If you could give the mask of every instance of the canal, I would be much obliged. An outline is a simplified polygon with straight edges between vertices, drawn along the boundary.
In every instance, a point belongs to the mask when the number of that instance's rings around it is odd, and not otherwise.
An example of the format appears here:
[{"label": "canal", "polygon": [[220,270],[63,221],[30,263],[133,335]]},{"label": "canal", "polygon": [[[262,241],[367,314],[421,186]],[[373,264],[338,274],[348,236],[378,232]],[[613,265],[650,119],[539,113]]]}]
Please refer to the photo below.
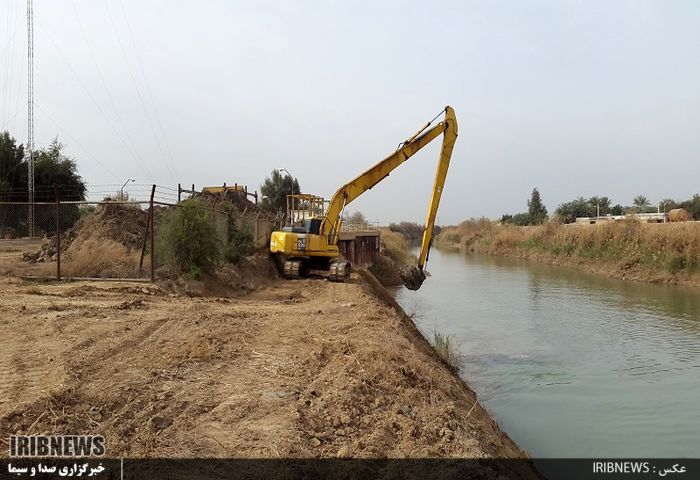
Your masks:
[{"label": "canal", "polygon": [[535,457],[700,457],[700,289],[649,285],[605,278],[573,270],[514,259],[445,252],[433,249],[427,269],[431,274],[417,293],[401,288],[393,290],[397,300],[431,342],[435,331],[450,335],[459,342],[462,356],[461,374],[505,431],[523,448]]}]

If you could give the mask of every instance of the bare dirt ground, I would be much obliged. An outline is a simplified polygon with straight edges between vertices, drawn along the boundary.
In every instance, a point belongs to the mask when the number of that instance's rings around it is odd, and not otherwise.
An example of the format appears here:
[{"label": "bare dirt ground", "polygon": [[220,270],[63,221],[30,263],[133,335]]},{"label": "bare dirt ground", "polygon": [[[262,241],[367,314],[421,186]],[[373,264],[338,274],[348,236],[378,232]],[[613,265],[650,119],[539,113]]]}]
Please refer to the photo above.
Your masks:
[{"label": "bare dirt ground", "polygon": [[0,443],[13,434],[105,434],[109,457],[357,457],[362,458],[405,457],[502,457],[517,458],[526,456],[497,426],[466,385],[438,359],[425,340],[405,325],[405,320],[377,297],[358,277],[344,285],[320,280],[274,281],[242,297],[190,297],[155,285],[113,282],[31,283],[9,276],[0,277]]}]

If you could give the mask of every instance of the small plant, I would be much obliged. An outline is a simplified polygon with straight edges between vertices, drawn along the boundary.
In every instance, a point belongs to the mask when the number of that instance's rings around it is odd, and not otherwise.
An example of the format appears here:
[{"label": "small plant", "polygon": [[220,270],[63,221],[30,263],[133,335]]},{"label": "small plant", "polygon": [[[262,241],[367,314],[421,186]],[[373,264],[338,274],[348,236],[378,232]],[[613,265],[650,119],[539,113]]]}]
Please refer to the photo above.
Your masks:
[{"label": "small plant", "polygon": [[156,254],[160,261],[183,273],[198,277],[203,272],[211,272],[219,264],[221,257],[221,245],[212,212],[200,199],[190,199],[180,203],[178,207],[167,212],[160,224],[157,237]]},{"label": "small plant", "polygon": [[446,335],[436,331],[433,331],[434,347],[439,356],[449,365],[459,371],[461,359],[461,355],[459,351],[459,344],[455,342],[451,335]]},{"label": "small plant", "polygon": [[186,275],[189,280],[198,280],[201,278],[202,272],[201,268],[196,265],[192,265]]}]

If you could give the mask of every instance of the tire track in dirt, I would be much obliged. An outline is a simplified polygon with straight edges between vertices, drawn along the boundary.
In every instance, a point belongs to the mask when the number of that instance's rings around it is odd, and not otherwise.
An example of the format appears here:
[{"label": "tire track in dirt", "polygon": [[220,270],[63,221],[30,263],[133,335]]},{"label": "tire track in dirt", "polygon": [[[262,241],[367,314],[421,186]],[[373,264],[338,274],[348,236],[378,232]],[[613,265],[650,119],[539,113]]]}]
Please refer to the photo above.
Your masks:
[{"label": "tire track in dirt", "polygon": [[56,388],[66,380],[65,371],[60,363],[56,361],[60,354],[60,348],[51,342],[53,336],[39,333],[31,327],[34,319],[28,318],[17,331],[16,327],[11,334],[0,336],[0,376],[3,380],[0,384],[0,416],[20,404],[30,402]]}]

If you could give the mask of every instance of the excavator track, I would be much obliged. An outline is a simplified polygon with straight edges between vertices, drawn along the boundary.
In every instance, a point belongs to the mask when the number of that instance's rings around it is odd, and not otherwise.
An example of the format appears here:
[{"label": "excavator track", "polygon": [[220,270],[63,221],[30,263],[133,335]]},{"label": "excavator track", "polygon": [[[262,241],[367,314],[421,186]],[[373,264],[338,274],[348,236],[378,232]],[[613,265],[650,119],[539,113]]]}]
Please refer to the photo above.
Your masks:
[{"label": "excavator track", "polygon": [[283,277],[293,279],[296,278],[301,278],[306,276],[306,267],[301,260],[288,260],[284,262],[283,271]]},{"label": "excavator track", "polygon": [[350,275],[350,263],[346,261],[333,261],[330,265],[330,271],[329,275],[328,280],[334,282],[345,282],[349,279]]}]

